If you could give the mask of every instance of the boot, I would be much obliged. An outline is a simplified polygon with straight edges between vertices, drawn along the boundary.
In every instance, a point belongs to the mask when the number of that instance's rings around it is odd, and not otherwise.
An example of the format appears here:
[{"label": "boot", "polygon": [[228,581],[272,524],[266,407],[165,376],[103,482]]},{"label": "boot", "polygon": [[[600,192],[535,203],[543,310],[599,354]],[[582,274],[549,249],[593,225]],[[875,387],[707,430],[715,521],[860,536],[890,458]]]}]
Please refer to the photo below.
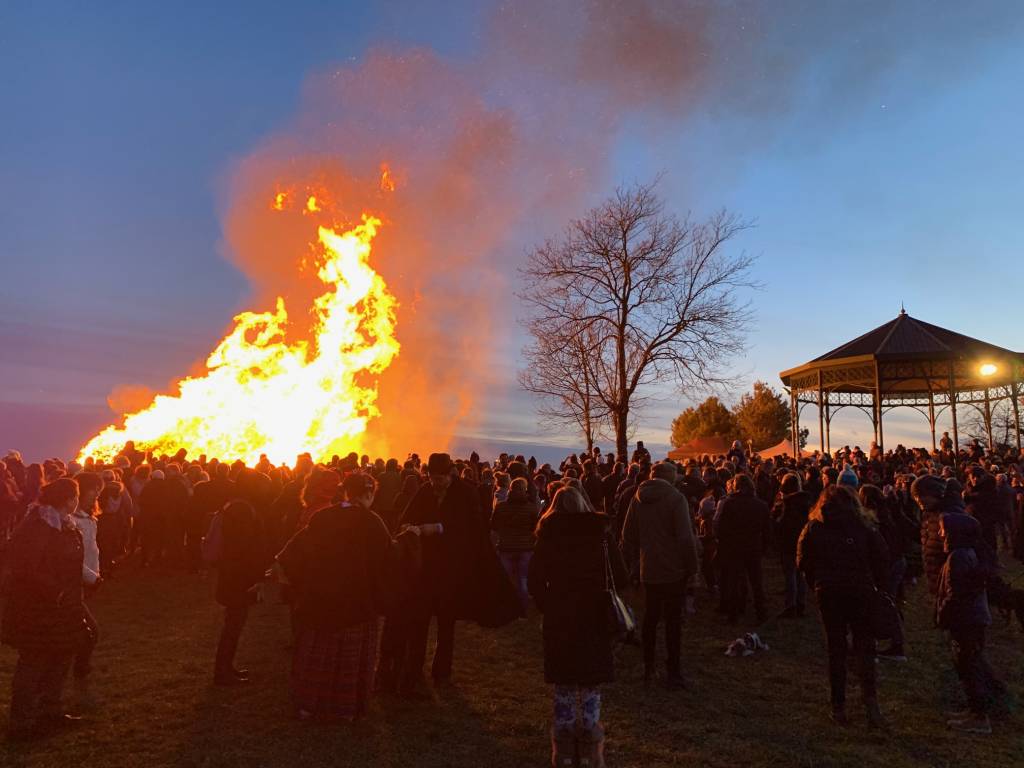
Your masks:
[{"label": "boot", "polygon": [[605,768],[604,754],[605,740],[605,733],[602,725],[598,723],[594,728],[589,730],[580,728],[577,735],[577,744],[579,756],[579,768]]},{"label": "boot", "polygon": [[844,705],[833,705],[830,719],[837,725],[843,727],[849,725],[849,720]]},{"label": "boot", "polygon": [[577,764],[577,747],[574,730],[570,728],[552,728],[551,735],[552,751],[551,762],[552,768],[571,768]]},{"label": "boot", "polygon": [[82,713],[93,711],[97,707],[97,702],[95,697],[91,690],[90,682],[88,677],[76,678],[73,679],[73,690],[75,706],[75,712]]},{"label": "boot", "polygon": [[870,728],[882,729],[883,730],[888,729],[888,723],[885,719],[880,710],[877,700],[870,700],[865,702],[865,707],[867,722]]}]

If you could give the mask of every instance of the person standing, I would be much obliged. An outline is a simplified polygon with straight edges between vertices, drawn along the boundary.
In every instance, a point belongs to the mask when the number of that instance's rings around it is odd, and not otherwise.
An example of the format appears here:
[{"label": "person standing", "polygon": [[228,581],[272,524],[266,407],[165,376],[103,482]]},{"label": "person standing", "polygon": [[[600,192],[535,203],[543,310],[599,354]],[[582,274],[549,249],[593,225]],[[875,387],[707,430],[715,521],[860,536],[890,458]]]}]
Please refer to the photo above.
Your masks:
[{"label": "person standing", "polygon": [[236,483],[236,495],[212,519],[207,540],[214,540],[204,555],[217,566],[216,600],[224,609],[224,619],[216,650],[214,670],[214,684],[221,686],[235,686],[249,681],[248,670],[235,668],[234,663],[239,641],[251,608],[259,599],[259,586],[264,579],[267,565],[266,545],[257,509],[262,481],[266,476],[253,469],[243,469]]},{"label": "person standing", "polygon": [[806,582],[796,565],[797,543],[807,521],[811,506],[810,494],[802,490],[800,476],[792,472],[783,477],[780,487],[781,495],[773,509],[773,517],[775,521],[778,538],[779,554],[785,585],[785,606],[781,618],[796,618],[804,616],[806,600]]},{"label": "person standing", "polygon": [[832,720],[838,725],[847,726],[846,689],[848,634],[852,634],[852,641],[868,724],[873,727],[886,727],[878,703],[875,663],[875,643],[871,623],[871,614],[876,586],[883,588],[888,582],[888,557],[884,540],[864,512],[855,491],[844,485],[829,485],[823,491],[798,542],[798,565],[816,594],[827,643]]},{"label": "person standing", "polygon": [[993,705],[1006,694],[1006,686],[996,678],[984,655],[986,629],[992,621],[986,591],[987,571],[978,554],[978,547],[982,545],[982,527],[974,517],[948,513],[940,519],[940,531],[948,556],[940,575],[935,611],[936,626],[949,632],[956,670],[967,698],[967,711],[951,713],[947,725],[954,730],[967,733],[988,734],[992,732],[989,712]]},{"label": "person standing", "polygon": [[[103,487],[101,476],[91,472],[80,472],[75,479],[79,487],[79,505],[72,518],[82,537],[83,551],[82,582],[85,596],[91,596],[100,584],[100,553],[97,541],[97,499]],[[93,708],[96,704],[90,688],[91,659],[98,639],[98,625],[84,598],[83,609],[89,631],[82,634],[82,641],[76,650],[73,663],[73,686],[78,712]]]},{"label": "person standing", "polygon": [[745,613],[748,582],[751,590],[758,623],[766,619],[766,600],[763,586],[762,559],[769,546],[770,536],[770,512],[768,506],[756,496],[753,482],[747,474],[739,474],[728,481],[729,494],[720,502],[714,521],[714,530],[718,545],[717,555],[720,567],[722,605],[729,622],[734,623]]},{"label": "person standing", "polygon": [[945,480],[933,475],[924,475],[915,479],[910,488],[912,498],[921,510],[921,546],[924,569],[931,596],[937,594],[941,571],[947,558],[942,538],[939,532],[939,523],[944,514],[966,514],[966,509],[957,484],[952,480]]},{"label": "person standing", "polygon": [[528,569],[534,546],[534,532],[538,518],[538,505],[529,498],[527,479],[517,477],[511,484],[508,498],[496,505],[490,519],[491,530],[497,535],[497,549],[503,566],[517,589],[524,612],[529,602],[527,583]]},{"label": "person standing", "polygon": [[0,640],[19,651],[13,680],[8,736],[14,741],[41,736],[78,719],[64,712],[61,699],[64,684],[76,650],[86,641],[85,635],[89,632],[82,595],[84,551],[81,534],[71,518],[79,503],[79,485],[70,478],[60,478],[41,487],[38,499],[14,533],[10,552],[8,597],[4,608]]},{"label": "person standing", "polygon": [[675,488],[676,468],[669,462],[660,462],[651,467],[651,478],[641,483],[628,509],[622,532],[622,550],[626,565],[634,583],[642,584],[645,596],[645,609],[642,631],[645,682],[650,682],[654,676],[657,628],[663,616],[665,621],[667,688],[676,689],[686,688],[680,667],[683,600],[689,580],[697,573],[699,566],[698,556],[686,497]]},{"label": "person standing", "polygon": [[543,616],[544,675],[546,683],[554,685],[554,719],[552,731],[552,764],[558,768],[573,765],[576,754],[592,768],[603,768],[604,730],[600,721],[602,700],[600,685],[614,681],[613,633],[616,628],[610,625],[607,569],[609,564],[616,584],[626,584],[627,573],[619,551],[610,534],[608,516],[593,511],[581,491],[565,486],[555,494],[551,507],[537,525],[537,542],[529,570],[529,591]]},{"label": "person standing", "polygon": [[[345,501],[318,510],[306,526],[299,530],[276,558],[291,587],[297,632],[291,678],[293,707],[301,720],[324,719],[353,720],[365,714],[374,684],[382,593],[392,556],[392,538],[380,517],[371,510],[376,484],[372,476],[351,473],[343,482]],[[410,528],[409,535],[419,536],[420,528]]]},{"label": "person standing", "polygon": [[479,500],[475,490],[453,475],[453,462],[448,454],[436,453],[429,457],[427,466],[428,482],[420,487],[404,512],[402,524],[412,526],[441,524],[441,535],[424,539],[422,543],[422,572],[413,601],[414,608],[405,628],[407,644],[401,691],[406,696],[421,695],[429,627],[435,616],[437,623],[437,643],[431,670],[435,687],[450,684],[453,665],[455,622],[461,619],[471,619],[487,626],[500,626],[522,615],[522,608],[515,589],[507,577],[491,544],[487,519],[479,514]]}]

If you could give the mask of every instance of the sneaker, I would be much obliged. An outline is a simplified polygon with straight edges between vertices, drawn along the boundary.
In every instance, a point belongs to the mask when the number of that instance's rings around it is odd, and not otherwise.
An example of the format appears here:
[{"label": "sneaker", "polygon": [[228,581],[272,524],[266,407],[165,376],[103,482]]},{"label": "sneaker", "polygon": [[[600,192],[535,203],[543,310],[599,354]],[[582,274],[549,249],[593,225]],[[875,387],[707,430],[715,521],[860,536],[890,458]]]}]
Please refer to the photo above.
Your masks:
[{"label": "sneaker", "polygon": [[964,733],[987,735],[992,734],[992,729],[990,721],[987,715],[976,716],[972,715],[969,719],[961,720],[951,720],[946,725],[952,730]]}]

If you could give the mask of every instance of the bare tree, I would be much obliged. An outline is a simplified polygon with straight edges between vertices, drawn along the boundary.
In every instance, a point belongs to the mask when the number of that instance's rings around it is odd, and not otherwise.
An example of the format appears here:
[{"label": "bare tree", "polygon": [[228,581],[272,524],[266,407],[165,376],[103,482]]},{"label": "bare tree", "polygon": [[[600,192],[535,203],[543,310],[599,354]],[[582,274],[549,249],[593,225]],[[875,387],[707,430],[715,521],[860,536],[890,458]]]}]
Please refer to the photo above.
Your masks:
[{"label": "bare tree", "polygon": [[754,259],[745,253],[729,254],[726,244],[750,224],[723,210],[701,223],[667,214],[655,191],[656,182],[617,190],[611,198],[569,225],[563,236],[532,251],[523,270],[524,287],[521,297],[532,311],[532,327],[560,330],[556,336],[584,338],[587,364],[593,366],[593,385],[611,420],[619,456],[627,456],[631,414],[648,386],[671,380],[683,391],[731,382],[720,372],[724,364],[742,349],[749,316],[748,306],[739,300],[738,290],[755,285],[748,276]]},{"label": "bare tree", "polygon": [[595,342],[591,328],[570,325],[550,326],[535,320],[526,325],[534,341],[524,350],[525,367],[519,374],[520,385],[527,391],[540,397],[537,413],[547,420],[547,426],[570,425],[578,428],[585,438],[588,451],[593,449],[594,443],[602,434],[608,418],[608,411],[600,397],[596,386],[593,353]]}]

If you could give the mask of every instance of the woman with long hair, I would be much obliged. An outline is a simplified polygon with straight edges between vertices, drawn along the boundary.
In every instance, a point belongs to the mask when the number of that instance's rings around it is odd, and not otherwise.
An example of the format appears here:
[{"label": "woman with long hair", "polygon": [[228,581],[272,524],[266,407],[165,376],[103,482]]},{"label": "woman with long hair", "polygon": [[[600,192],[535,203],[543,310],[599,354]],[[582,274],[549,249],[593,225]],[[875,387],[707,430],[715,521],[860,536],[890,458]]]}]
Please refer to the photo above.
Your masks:
[{"label": "woman with long hair", "polygon": [[875,644],[871,619],[875,588],[886,589],[888,584],[888,558],[885,541],[877,529],[877,522],[862,506],[855,491],[843,485],[829,485],[823,490],[798,543],[798,566],[815,592],[826,637],[833,722],[839,725],[848,725],[846,710],[847,634],[852,634],[853,646],[868,723],[873,727],[884,727],[885,723],[878,705],[875,664]]},{"label": "woman with long hair", "polygon": [[628,577],[619,550],[609,534],[609,518],[594,511],[580,490],[570,486],[557,491],[548,510],[537,524],[537,543],[529,566],[528,590],[543,615],[544,671],[546,682],[554,685],[554,723],[552,733],[552,761],[555,766],[572,765],[577,751],[581,762],[596,768],[603,765],[604,733],[600,720],[601,698],[600,685],[614,680],[613,637],[616,627],[610,626],[607,569],[608,562],[616,584],[626,586]]}]

